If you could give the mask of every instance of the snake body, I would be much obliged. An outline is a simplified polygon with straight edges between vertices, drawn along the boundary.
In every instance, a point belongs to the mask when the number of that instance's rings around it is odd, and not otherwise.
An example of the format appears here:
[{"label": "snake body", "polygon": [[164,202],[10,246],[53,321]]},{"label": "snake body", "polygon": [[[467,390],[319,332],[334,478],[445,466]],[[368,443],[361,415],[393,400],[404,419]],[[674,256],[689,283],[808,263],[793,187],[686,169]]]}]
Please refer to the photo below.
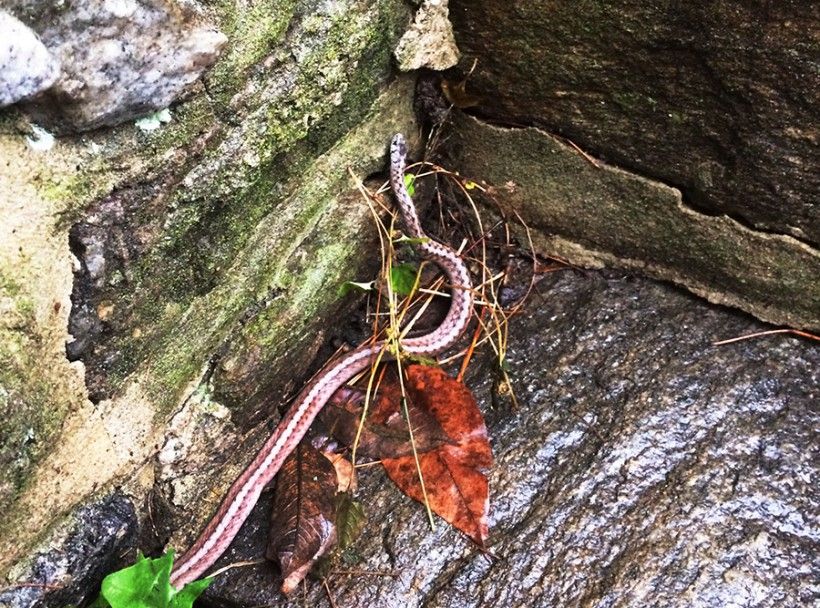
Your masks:
[{"label": "snake body", "polygon": [[[296,448],[314,419],[335,392],[355,375],[369,368],[385,345],[383,340],[362,345],[328,364],[306,385],[253,460],[231,486],[217,511],[188,551],[177,560],[171,575],[171,581],[177,588],[200,577],[227,548],[252,510],[262,491],[276,474],[289,454]],[[469,272],[457,252],[445,245],[428,239],[422,229],[412,200],[404,184],[407,147],[404,137],[398,133],[392,139],[390,151],[390,182],[407,234],[412,238],[423,239],[418,246],[423,256],[443,269],[452,290],[450,308],[442,323],[428,334],[401,340],[402,351],[412,355],[434,356],[453,345],[469,322],[473,307],[472,287]]]}]

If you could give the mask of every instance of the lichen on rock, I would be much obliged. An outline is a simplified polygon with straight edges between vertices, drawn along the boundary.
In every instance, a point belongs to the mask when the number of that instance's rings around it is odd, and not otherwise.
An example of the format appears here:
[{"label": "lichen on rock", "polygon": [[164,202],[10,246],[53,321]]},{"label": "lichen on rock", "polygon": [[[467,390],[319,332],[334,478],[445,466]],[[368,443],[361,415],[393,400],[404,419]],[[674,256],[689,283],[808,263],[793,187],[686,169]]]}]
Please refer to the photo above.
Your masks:
[{"label": "lichen on rock", "polygon": [[395,51],[395,56],[401,71],[410,71],[425,68],[432,70],[441,71],[456,65],[460,56],[449,18],[448,0],[424,0],[416,14],[413,23],[401,39]]}]

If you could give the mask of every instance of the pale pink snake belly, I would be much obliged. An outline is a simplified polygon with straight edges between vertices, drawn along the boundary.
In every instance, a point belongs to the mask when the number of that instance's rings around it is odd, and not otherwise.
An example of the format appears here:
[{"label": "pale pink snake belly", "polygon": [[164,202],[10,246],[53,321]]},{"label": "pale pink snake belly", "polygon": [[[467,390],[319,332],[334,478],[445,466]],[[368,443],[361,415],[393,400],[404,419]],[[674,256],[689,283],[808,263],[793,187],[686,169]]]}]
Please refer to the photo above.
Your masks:
[{"label": "pale pink snake belly", "polygon": [[[215,514],[188,551],[177,560],[171,575],[171,582],[178,588],[202,575],[227,548],[252,510],[262,491],[273,478],[287,457],[296,447],[319,412],[334,393],[355,375],[369,368],[384,346],[384,340],[365,344],[331,362],[306,385],[254,459],[232,485]],[[418,246],[423,256],[437,264],[443,271],[451,288],[451,304],[446,317],[436,329],[426,335],[403,339],[400,345],[405,353],[420,356],[433,356],[445,350],[454,344],[469,322],[473,307],[472,285],[468,270],[457,253],[449,247],[428,239],[422,229],[412,200],[405,187],[404,176],[407,149],[404,137],[397,133],[391,142],[390,169],[390,183],[408,235],[413,238],[424,239]]]}]

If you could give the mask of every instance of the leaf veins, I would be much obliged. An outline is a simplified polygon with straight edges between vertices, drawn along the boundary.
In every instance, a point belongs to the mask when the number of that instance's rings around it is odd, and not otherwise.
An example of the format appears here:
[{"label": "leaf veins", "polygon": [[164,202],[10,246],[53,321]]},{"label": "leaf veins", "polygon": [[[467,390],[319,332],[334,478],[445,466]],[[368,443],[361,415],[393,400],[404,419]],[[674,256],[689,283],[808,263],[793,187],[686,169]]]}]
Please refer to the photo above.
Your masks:
[{"label": "leaf veins", "polygon": [[282,587],[283,593],[290,593],[307,574],[311,567],[336,541],[336,511],[335,498],[338,481],[335,468],[327,458],[307,442],[302,442],[284,463],[280,472],[274,497],[269,540],[266,557],[279,563],[284,580]]},{"label": "leaf veins", "polygon": [[[425,484],[428,504],[432,510],[483,547],[488,536],[489,487],[484,471],[492,465],[492,454],[483,418],[471,393],[462,383],[451,378],[440,368],[412,364],[406,369],[407,377],[406,388],[410,411],[416,408],[426,411],[434,417],[452,442],[419,455],[420,468]],[[410,456],[382,459],[386,472],[402,491],[419,502],[424,502],[423,492],[414,458]],[[389,416],[391,407],[400,412],[400,401],[380,399],[373,417]]]}]

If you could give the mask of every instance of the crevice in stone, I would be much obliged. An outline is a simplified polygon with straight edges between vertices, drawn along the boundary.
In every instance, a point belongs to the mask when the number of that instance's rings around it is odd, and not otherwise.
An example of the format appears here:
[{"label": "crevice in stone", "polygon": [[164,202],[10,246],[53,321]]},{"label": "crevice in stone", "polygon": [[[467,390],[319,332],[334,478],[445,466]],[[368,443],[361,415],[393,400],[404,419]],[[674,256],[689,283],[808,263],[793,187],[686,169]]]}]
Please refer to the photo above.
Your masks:
[{"label": "crevice in stone", "polygon": [[725,217],[753,232],[779,237],[790,237],[816,252],[820,253],[816,244],[798,235],[765,228],[753,223],[740,214],[713,208],[695,188],[658,175],[648,174],[641,168],[631,164],[621,157],[613,157],[594,147],[583,147],[576,143],[569,132],[542,124],[537,121],[523,118],[519,121],[512,121],[505,119],[499,119],[491,114],[472,108],[461,111],[488,125],[505,129],[516,130],[533,128],[562,142],[571,141],[571,147],[575,147],[591,158],[641,178],[649,180],[677,190],[681,193],[681,205],[692,212],[708,217]]}]

